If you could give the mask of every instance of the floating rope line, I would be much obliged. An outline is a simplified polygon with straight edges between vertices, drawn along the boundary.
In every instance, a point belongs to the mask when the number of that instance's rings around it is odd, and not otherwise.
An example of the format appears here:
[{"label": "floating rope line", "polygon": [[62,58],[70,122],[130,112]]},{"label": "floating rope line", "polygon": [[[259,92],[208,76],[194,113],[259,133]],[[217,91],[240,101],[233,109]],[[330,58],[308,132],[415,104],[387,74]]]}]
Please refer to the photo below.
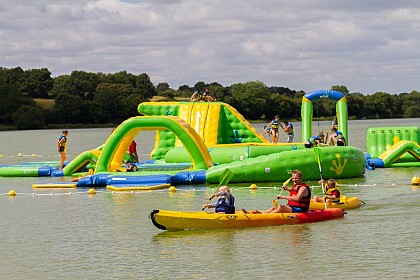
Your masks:
[{"label": "floating rope line", "polygon": [[[105,193],[115,195],[135,195],[140,194],[163,193],[188,192],[214,192],[217,188],[189,189],[178,189],[172,186],[167,189],[145,190],[116,191],[112,190],[113,191],[106,190],[102,191],[98,191],[91,187],[88,191],[62,192],[36,193],[25,193],[15,192],[15,190],[11,190],[6,193],[0,193],[0,196],[8,196],[12,197],[17,196],[33,196],[31,197],[40,196],[69,196],[73,195],[82,194],[94,195],[97,193]],[[277,190],[282,189],[282,186],[264,187],[259,187],[253,183],[250,187],[230,187],[231,192],[248,191],[256,191],[257,189],[272,190]],[[338,187],[371,187],[377,186],[377,184],[338,184]],[[312,189],[317,188],[322,188],[318,185],[313,185],[309,187]],[[396,186],[396,184],[392,182],[392,186]],[[406,184],[397,184],[400,185],[408,185]]]}]

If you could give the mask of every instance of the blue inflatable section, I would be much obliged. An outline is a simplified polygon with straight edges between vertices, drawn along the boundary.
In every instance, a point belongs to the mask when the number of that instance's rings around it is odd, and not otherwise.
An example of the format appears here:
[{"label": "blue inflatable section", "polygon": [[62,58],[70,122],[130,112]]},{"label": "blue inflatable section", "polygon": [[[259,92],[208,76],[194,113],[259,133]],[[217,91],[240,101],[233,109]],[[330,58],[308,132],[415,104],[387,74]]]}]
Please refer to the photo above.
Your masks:
[{"label": "blue inflatable section", "polygon": [[84,177],[79,179],[77,183],[77,187],[104,187],[108,185],[119,186],[119,185],[130,186],[146,186],[166,184],[177,185],[185,184],[189,184],[206,183],[206,171],[201,171],[190,172],[186,171],[180,172],[174,175],[160,174],[144,176],[125,176],[121,175],[99,174],[95,174]]},{"label": "blue inflatable section", "polygon": [[305,94],[305,96],[308,100],[313,101],[319,99],[330,99],[335,100],[337,101],[341,99],[346,96],[343,93],[331,90],[317,90],[319,91],[315,91]]}]

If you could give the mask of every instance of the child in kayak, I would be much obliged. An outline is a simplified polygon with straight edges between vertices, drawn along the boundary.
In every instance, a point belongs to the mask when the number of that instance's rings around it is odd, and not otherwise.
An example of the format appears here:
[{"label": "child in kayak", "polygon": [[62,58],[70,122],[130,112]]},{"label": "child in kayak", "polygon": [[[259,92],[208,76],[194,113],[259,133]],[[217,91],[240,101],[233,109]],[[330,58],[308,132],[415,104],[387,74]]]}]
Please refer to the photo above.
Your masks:
[{"label": "child in kayak", "polygon": [[235,200],[228,187],[226,186],[223,186],[219,187],[216,194],[211,197],[217,197],[217,202],[212,204],[207,204],[203,205],[203,209],[206,208],[215,208],[215,212],[218,213],[234,214],[235,212],[234,200]]},{"label": "child in kayak", "polygon": [[[333,202],[336,203],[340,202],[340,192],[336,187],[336,181],[333,179],[329,179],[326,184],[325,187],[325,193],[323,198],[318,197],[314,195],[313,201],[316,202],[324,202],[329,203]],[[318,182],[321,186],[322,187],[324,187],[324,181],[323,179]]]}]

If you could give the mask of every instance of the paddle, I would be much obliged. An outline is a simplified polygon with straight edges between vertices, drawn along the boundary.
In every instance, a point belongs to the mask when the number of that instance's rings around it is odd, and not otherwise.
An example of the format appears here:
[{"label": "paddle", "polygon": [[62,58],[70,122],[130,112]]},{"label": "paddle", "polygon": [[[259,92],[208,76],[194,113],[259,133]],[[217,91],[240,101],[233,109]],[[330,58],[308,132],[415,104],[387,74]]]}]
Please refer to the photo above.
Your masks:
[{"label": "paddle", "polygon": [[[323,180],[322,175],[321,158],[321,152],[319,147],[314,147],[314,152],[316,156],[320,173],[320,178],[322,182]],[[322,187],[323,196],[325,196],[325,192],[323,184]],[[324,208],[327,209],[325,197],[324,200]]]},{"label": "paddle", "polygon": [[[220,182],[214,193],[212,194],[208,200],[209,202],[215,196],[219,188],[224,185],[227,185],[228,183],[232,178],[234,174],[233,173],[229,168],[226,168],[219,178],[219,182]],[[206,209],[203,206],[202,210]]]},{"label": "paddle", "polygon": [[[275,208],[279,207],[278,206],[278,200],[280,199],[276,199],[272,201]],[[291,176],[289,179],[288,179],[284,182],[283,182],[282,186],[287,185],[290,181],[292,178]],[[283,190],[283,186],[282,189],[279,195],[281,195],[284,189]]]}]

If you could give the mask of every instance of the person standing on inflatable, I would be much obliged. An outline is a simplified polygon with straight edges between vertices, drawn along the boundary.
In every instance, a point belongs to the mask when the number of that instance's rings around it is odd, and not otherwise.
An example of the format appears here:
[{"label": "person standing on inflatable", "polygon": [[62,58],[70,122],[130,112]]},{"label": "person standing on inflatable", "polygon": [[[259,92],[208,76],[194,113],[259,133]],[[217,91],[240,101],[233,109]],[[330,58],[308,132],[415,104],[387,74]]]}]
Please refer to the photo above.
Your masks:
[{"label": "person standing on inflatable", "polygon": [[279,122],[279,115],[275,115],[273,119],[267,126],[267,128],[270,128],[271,126],[272,142],[275,146],[278,142],[279,133],[278,131],[280,123]]},{"label": "person standing on inflatable", "polygon": [[137,150],[137,145],[135,141],[133,140],[130,145],[128,149],[128,151],[127,151],[131,158],[132,158],[136,161],[134,162],[137,163],[139,162]]},{"label": "person standing on inflatable", "polygon": [[66,160],[66,147],[68,132],[68,130],[63,130],[62,133],[58,139],[57,144],[57,148],[61,158],[60,163],[60,169],[63,169],[65,160]]},{"label": "person standing on inflatable", "polygon": [[289,121],[284,121],[284,126],[282,127],[284,132],[288,135],[288,138],[287,143],[292,143],[294,138],[294,135],[293,124],[288,122]]}]

